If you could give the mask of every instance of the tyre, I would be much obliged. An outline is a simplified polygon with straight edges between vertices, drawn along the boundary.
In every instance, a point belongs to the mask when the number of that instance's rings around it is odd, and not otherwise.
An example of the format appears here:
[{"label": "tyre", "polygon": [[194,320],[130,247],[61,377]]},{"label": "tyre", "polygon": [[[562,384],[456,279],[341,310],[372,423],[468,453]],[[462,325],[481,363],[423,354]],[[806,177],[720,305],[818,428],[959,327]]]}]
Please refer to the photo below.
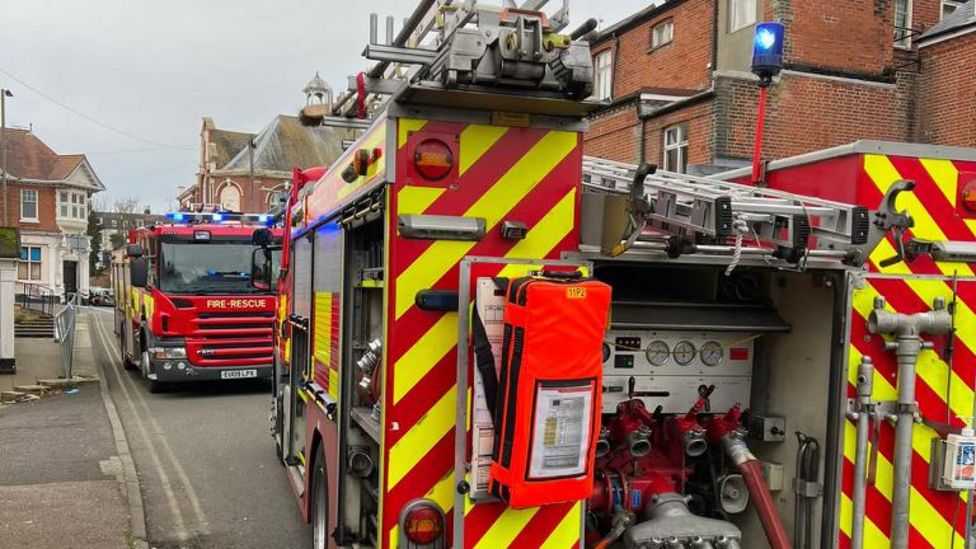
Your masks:
[{"label": "tyre", "polygon": [[312,537],[314,549],[325,549],[328,545],[328,506],[329,502],[325,468],[325,460],[321,443],[315,453],[311,492],[312,501],[311,518],[313,532]]}]

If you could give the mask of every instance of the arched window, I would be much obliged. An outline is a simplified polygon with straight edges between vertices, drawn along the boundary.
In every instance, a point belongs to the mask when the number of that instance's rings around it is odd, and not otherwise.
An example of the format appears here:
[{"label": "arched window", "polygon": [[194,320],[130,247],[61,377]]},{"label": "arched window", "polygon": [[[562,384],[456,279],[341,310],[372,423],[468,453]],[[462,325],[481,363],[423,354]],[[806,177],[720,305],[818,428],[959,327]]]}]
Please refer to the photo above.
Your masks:
[{"label": "arched window", "polygon": [[241,210],[241,191],[234,183],[226,182],[219,192],[219,201],[222,208],[227,211],[240,212]]}]

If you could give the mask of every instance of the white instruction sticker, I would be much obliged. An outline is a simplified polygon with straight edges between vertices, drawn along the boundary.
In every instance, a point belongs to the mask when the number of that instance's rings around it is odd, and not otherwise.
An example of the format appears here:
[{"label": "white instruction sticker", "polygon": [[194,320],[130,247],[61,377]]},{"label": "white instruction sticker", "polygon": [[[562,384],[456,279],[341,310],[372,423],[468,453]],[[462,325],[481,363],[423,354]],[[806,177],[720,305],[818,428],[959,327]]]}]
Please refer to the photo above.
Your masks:
[{"label": "white instruction sticker", "polygon": [[586,469],[586,459],[588,451],[593,401],[593,385],[589,384],[583,386],[559,387],[539,385],[536,392],[533,442],[530,457],[529,478],[553,478],[582,475]]}]

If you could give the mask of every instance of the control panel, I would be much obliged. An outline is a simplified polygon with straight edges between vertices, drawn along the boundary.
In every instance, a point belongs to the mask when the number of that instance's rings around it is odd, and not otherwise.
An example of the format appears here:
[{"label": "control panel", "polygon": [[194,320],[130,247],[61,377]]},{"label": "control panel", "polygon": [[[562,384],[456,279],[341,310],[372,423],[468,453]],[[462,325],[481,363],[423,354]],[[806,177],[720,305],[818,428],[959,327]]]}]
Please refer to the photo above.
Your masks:
[{"label": "control panel", "polygon": [[754,333],[718,332],[611,330],[607,335],[603,349],[604,369],[603,392],[603,413],[613,413],[620,401],[628,399],[630,394],[642,400],[650,411],[662,406],[663,413],[683,413],[692,407],[700,395],[708,395],[709,409],[726,410],[738,402],[745,408],[749,403],[754,354]]}]

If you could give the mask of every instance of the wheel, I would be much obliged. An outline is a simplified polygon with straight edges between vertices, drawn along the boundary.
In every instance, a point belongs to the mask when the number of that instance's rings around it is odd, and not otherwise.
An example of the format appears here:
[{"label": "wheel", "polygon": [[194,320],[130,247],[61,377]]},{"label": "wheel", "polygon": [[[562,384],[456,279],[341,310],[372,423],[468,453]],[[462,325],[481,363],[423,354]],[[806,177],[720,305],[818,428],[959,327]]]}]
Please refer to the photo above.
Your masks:
[{"label": "wheel", "polygon": [[141,359],[140,363],[141,367],[141,373],[147,384],[149,392],[152,394],[157,394],[163,392],[164,388],[163,384],[157,380],[153,380],[148,377],[150,373],[151,364],[148,351],[142,350]]},{"label": "wheel", "polygon": [[313,549],[325,549],[328,544],[328,494],[326,478],[324,453],[320,444],[316,451],[315,456],[312,480],[312,507],[311,518],[313,529]]}]

